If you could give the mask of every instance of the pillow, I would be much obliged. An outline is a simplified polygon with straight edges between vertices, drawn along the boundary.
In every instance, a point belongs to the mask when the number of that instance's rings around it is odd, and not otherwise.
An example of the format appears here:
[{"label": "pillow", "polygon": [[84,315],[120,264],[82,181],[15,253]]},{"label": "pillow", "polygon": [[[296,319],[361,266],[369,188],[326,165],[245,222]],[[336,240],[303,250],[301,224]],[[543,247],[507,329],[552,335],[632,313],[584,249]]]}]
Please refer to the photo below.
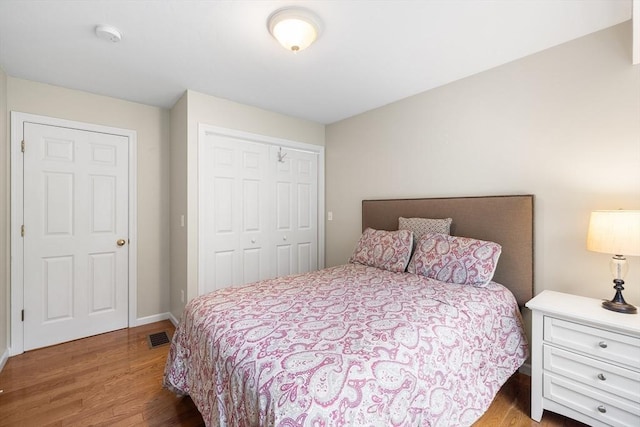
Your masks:
[{"label": "pillow", "polygon": [[414,236],[414,241],[416,242],[424,235],[430,233],[450,234],[450,227],[452,222],[452,218],[437,219],[423,218],[409,218],[399,217],[398,224],[399,222],[398,230],[409,230],[413,232]]},{"label": "pillow", "polygon": [[411,231],[405,230],[392,231],[376,230],[368,227],[363,233],[354,252],[349,261],[351,263],[366,265],[394,272],[404,272],[409,261],[413,242],[413,235]]},{"label": "pillow", "polygon": [[497,243],[464,237],[459,237],[440,234],[427,234],[416,244],[416,249],[407,269],[408,272],[432,278],[444,282],[458,284],[466,284],[479,287],[485,286],[492,280],[501,252],[501,246]]}]

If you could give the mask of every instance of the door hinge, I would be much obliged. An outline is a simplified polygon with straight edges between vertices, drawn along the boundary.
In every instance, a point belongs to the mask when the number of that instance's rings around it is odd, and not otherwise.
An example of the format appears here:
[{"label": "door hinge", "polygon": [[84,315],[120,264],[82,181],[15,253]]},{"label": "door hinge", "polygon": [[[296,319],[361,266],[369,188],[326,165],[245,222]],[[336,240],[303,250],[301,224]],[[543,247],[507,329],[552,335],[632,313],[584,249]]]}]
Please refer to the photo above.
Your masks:
[{"label": "door hinge", "polygon": [[24,154],[25,150],[25,142],[23,139],[21,142],[21,150]]},{"label": "door hinge", "polygon": [[23,224],[21,227],[21,237],[24,237],[25,233],[25,227]]},{"label": "door hinge", "polygon": [[21,319],[24,323],[24,308],[21,312]]}]

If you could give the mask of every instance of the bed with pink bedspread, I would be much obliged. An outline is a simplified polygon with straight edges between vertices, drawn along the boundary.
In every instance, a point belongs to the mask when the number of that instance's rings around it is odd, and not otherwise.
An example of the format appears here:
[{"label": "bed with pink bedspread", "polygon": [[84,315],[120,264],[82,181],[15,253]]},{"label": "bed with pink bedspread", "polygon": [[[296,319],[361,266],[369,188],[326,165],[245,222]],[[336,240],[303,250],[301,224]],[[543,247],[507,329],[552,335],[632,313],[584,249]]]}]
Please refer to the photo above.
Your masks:
[{"label": "bed with pink bedspread", "polygon": [[177,393],[190,395],[208,426],[431,426],[470,425],[483,414],[502,385],[526,359],[527,349],[518,306],[512,294],[503,286],[492,282],[484,287],[455,285],[408,273],[397,273],[357,264],[349,264],[302,275],[284,277],[237,288],[228,288],[194,299],[187,307],[174,336],[166,370],[165,385]]},{"label": "bed with pink bedspread", "polygon": [[[348,264],[299,275],[276,278],[238,287],[224,288],[189,301],[174,334],[165,369],[164,386],[177,394],[190,396],[208,426],[462,426],[473,424],[487,409],[502,385],[525,361],[528,351],[519,308],[532,291],[532,196],[504,196],[484,198],[399,200],[363,203],[363,227],[367,225]],[[400,214],[422,216],[415,231],[397,230]],[[507,287],[493,281],[494,275],[521,283]],[[454,236],[457,216],[465,221],[456,228],[473,237]],[[441,217],[451,211],[454,219],[425,219]],[[504,251],[502,268],[497,268],[498,259]],[[484,215],[478,221],[470,211]]]}]

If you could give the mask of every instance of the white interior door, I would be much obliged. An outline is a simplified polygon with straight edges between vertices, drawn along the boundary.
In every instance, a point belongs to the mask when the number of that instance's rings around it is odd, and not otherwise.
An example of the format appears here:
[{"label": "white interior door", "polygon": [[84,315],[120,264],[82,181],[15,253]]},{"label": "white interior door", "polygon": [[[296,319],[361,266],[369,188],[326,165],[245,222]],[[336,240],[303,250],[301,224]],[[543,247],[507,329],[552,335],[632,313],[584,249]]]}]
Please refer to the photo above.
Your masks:
[{"label": "white interior door", "polygon": [[270,154],[271,164],[275,165],[275,173],[272,197],[274,204],[273,244],[274,249],[276,276],[308,272],[318,269],[318,153],[272,146]]},{"label": "white interior door", "polygon": [[199,181],[200,287],[199,293],[205,293],[224,287],[252,282],[271,277],[270,266],[268,238],[268,212],[265,208],[269,205],[267,193],[268,165],[268,146],[221,136],[210,136],[199,146]]},{"label": "white interior door", "polygon": [[25,122],[24,129],[24,246],[24,351],[126,327],[128,323],[128,220],[129,214],[128,139],[124,136]]}]

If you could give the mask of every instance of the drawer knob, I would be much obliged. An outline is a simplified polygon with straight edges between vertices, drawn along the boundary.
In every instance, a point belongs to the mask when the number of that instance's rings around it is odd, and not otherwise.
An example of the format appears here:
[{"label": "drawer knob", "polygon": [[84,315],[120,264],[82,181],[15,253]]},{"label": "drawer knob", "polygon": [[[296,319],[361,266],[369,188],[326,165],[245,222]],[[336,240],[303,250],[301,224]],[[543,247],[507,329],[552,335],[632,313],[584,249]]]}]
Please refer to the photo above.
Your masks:
[{"label": "drawer knob", "polygon": [[604,349],[608,347],[607,343],[603,341],[601,341],[598,343],[599,347]]},{"label": "drawer knob", "polygon": [[605,406],[603,405],[601,405],[597,407],[597,410],[601,413],[606,413],[607,411]]},{"label": "drawer knob", "polygon": [[606,379],[606,378],[603,373],[599,373],[597,376],[599,380],[605,381]]}]

